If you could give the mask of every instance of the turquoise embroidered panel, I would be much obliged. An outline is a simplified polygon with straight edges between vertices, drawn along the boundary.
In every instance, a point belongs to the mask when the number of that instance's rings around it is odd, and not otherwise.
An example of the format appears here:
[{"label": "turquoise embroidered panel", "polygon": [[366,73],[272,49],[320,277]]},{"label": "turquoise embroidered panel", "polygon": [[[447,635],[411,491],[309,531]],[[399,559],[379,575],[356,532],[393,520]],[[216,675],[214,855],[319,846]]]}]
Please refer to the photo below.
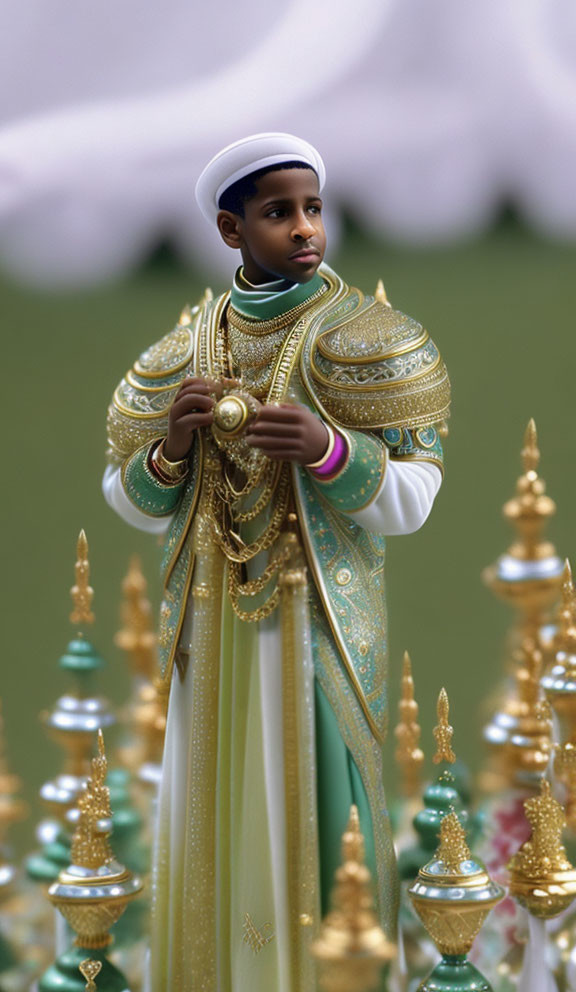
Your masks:
[{"label": "turquoise embroidered panel", "polygon": [[387,624],[385,602],[385,537],[366,531],[348,517],[336,511],[319,493],[306,470],[298,470],[303,514],[302,528],[307,531],[323,587],[319,590],[332,624],[336,626],[340,641],[345,648],[349,671],[356,690],[363,700],[380,735],[385,733],[387,702],[386,671],[387,639]]},{"label": "turquoise embroidered panel", "polygon": [[426,459],[443,464],[443,451],[439,432],[431,426],[417,428],[399,427],[384,429],[382,433],[383,438],[390,451],[390,456],[396,458],[409,457]]}]

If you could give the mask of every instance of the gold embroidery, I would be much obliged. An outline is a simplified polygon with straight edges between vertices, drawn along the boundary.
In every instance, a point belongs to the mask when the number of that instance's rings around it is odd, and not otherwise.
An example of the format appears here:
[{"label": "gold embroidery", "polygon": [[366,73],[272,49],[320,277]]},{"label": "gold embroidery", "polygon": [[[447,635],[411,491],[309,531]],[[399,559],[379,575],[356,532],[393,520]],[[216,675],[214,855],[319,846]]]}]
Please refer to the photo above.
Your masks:
[{"label": "gold embroidery", "polygon": [[245,913],[243,927],[243,942],[248,945],[256,956],[275,936],[273,925],[269,922],[264,924],[261,930],[258,929],[249,913]]}]

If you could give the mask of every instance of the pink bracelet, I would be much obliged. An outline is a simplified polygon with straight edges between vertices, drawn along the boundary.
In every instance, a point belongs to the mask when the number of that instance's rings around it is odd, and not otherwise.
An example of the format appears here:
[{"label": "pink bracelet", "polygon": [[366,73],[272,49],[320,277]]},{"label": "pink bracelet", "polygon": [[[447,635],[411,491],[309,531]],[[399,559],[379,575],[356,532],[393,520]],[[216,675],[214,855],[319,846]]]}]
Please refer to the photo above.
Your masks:
[{"label": "pink bracelet", "polygon": [[320,479],[326,479],[331,476],[336,474],[342,467],[348,456],[348,446],[344,437],[336,431],[334,431],[334,445],[331,453],[327,460],[318,468],[309,468],[313,475]]}]

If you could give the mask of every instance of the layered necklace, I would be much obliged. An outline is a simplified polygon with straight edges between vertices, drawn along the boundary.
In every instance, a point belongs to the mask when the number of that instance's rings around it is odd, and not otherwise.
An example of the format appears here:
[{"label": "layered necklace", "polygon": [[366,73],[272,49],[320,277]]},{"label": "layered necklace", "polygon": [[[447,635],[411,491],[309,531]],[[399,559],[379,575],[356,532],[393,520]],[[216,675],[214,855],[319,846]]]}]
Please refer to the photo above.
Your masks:
[{"label": "layered necklace", "polygon": [[[210,509],[217,541],[228,561],[228,591],[234,612],[242,620],[256,622],[271,614],[279,601],[278,573],[293,551],[289,540],[281,540],[289,512],[291,495],[290,463],[273,461],[258,449],[252,448],[241,438],[217,444],[213,441],[215,459],[210,459],[215,468],[209,488]],[[225,378],[242,377],[242,387],[267,405],[284,401],[305,333],[316,313],[315,303],[320,297],[333,295],[331,281],[319,278],[306,297],[282,312],[262,320],[246,314],[246,298],[241,299],[243,314],[236,307],[238,298],[233,291],[230,305],[215,332],[215,356],[220,375]],[[256,578],[247,579],[246,565],[260,553],[270,551],[269,562]],[[240,602],[260,595],[270,585],[268,596],[254,608]],[[246,527],[257,532],[249,541],[245,539]],[[290,291],[278,293],[287,304],[290,300]],[[256,313],[266,311],[256,301]],[[264,523],[258,530],[258,519],[262,516]]]}]

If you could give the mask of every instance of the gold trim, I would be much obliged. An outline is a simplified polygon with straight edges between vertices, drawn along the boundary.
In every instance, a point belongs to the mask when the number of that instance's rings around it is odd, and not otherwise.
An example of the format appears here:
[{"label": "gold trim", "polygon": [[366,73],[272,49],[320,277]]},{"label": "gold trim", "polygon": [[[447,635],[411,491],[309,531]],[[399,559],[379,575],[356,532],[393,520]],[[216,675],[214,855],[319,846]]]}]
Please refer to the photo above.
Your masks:
[{"label": "gold trim", "polygon": [[[384,390],[396,388],[403,392],[408,391],[413,383],[435,371],[442,363],[442,359],[438,351],[434,363],[404,378],[389,380],[374,385],[349,385],[335,382],[319,371],[314,359],[314,353],[311,354],[311,365],[315,379],[321,384],[339,392],[351,392],[357,394],[361,392],[380,392]],[[341,358],[339,363],[351,366],[370,364],[375,364],[389,357],[396,357],[390,355],[376,356],[369,362],[352,362],[344,363]],[[407,351],[415,350],[410,347]]]},{"label": "gold trim", "polygon": [[[180,384],[177,382],[165,385],[146,386],[135,380],[133,369],[129,369],[125,376],[124,380],[133,388],[143,392],[154,393],[159,393],[166,392],[178,388]],[[172,371],[164,374],[167,375],[173,375]]]},{"label": "gold trim", "polygon": [[178,650],[191,588],[196,559],[195,553],[191,551],[191,556],[188,571],[184,585],[181,601],[181,606],[177,622],[174,631],[170,653],[167,659],[164,674],[160,679],[160,684],[166,686],[170,692],[172,676],[176,654]]},{"label": "gold trim", "polygon": [[[180,360],[168,370],[154,371],[146,371],[140,364],[138,359],[134,364],[133,368],[135,373],[147,379],[163,378],[169,374],[173,374],[185,367],[189,363],[193,356],[193,332],[186,326],[178,325],[170,332],[165,337],[177,330],[183,331],[187,333],[189,339],[187,352],[185,358]],[[150,347],[155,347],[155,344]]]},{"label": "gold trim", "polygon": [[[323,336],[332,333],[334,330],[339,329],[356,319],[358,312],[362,307],[366,298],[364,293],[359,289],[355,287],[349,287],[343,283],[350,292],[358,295],[358,301],[355,307],[347,317],[340,321],[333,327],[327,329],[318,336],[318,341]],[[365,310],[369,310],[374,304],[370,304]]]},{"label": "gold trim", "polygon": [[[305,527],[300,530],[306,553],[306,557],[337,647],[344,663],[345,667],[371,731],[376,740],[383,745],[385,738],[385,734],[381,733],[367,704],[366,698],[348,652],[340,634],[338,626],[333,615],[330,599],[322,579],[317,559]],[[300,481],[297,474],[297,469],[295,464],[292,468],[294,475],[294,488],[297,511],[300,519],[305,519],[305,512],[300,490]]]},{"label": "gold trim", "polygon": [[[323,339],[355,318],[355,313],[344,321],[320,334],[317,341],[318,349],[324,357],[332,361],[336,361],[341,364],[358,365],[368,365],[382,360],[399,356],[423,346],[430,337],[427,330],[423,329],[418,337],[389,348],[382,352],[376,352],[368,356],[347,357],[327,347]],[[372,307],[368,307],[364,312],[365,313]]]},{"label": "gold trim", "polygon": [[198,503],[201,490],[201,483],[203,474],[205,453],[204,448],[204,440],[200,435],[197,439],[199,444],[198,463],[198,467],[195,479],[195,490],[189,511],[178,542],[172,554],[170,561],[167,566],[164,578],[164,584],[167,585],[185,542],[189,531],[192,518],[195,513]]},{"label": "gold trim", "polygon": [[[125,406],[118,398],[118,393],[122,384],[120,384],[114,392],[112,403],[114,409],[123,415],[135,420],[144,421],[151,421],[165,418],[171,406],[167,404],[163,410],[153,411],[148,413],[144,413]],[[176,391],[179,387],[179,384],[174,384],[171,388]]]}]

